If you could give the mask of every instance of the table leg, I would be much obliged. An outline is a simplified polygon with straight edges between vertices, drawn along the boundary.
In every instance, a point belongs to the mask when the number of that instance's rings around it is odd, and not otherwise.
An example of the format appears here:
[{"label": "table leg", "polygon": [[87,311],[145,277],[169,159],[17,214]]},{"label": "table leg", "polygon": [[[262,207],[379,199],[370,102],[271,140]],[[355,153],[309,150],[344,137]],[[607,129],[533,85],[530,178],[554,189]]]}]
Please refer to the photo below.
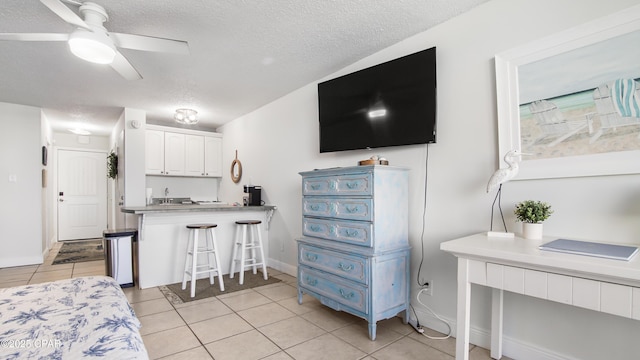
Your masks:
[{"label": "table leg", "polygon": [[492,309],[491,332],[491,357],[494,359],[500,359],[502,356],[502,344],[503,322],[503,290],[494,288],[492,290]]},{"label": "table leg", "polygon": [[457,313],[457,326],[456,349],[456,360],[468,360],[469,356],[469,343],[470,321],[470,300],[471,288],[468,275],[469,263],[469,259],[458,258],[458,266]]}]

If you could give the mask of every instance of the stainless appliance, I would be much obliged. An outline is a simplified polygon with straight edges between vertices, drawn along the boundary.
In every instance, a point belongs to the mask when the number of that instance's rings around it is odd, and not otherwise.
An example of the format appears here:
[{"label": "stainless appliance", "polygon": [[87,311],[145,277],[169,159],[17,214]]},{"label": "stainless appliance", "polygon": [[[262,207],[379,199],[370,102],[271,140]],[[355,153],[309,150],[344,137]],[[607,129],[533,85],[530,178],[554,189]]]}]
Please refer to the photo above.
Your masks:
[{"label": "stainless appliance", "polygon": [[137,230],[132,229],[103,230],[103,246],[105,253],[105,257],[106,275],[114,278],[121,287],[130,287],[134,286],[134,265],[136,258],[135,246],[137,241]]},{"label": "stainless appliance", "polygon": [[244,188],[244,193],[246,193],[249,195],[244,197],[244,205],[247,206],[260,206],[262,205],[261,196],[261,186],[253,186],[249,185],[249,186],[245,185]]}]

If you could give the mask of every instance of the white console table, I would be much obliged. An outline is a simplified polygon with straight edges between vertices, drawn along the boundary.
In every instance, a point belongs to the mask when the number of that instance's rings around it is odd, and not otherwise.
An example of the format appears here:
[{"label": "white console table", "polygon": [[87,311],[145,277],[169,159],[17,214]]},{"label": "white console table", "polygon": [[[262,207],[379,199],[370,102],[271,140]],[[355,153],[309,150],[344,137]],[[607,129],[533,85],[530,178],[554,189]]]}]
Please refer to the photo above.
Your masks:
[{"label": "white console table", "polygon": [[640,254],[629,261],[613,260],[593,257],[552,252],[539,250],[538,246],[558,237],[546,237],[541,240],[529,240],[517,237],[509,239],[488,237],[486,232],[441,243],[440,249],[458,257],[457,331],[456,348],[456,360],[467,360],[469,355],[470,305],[471,283],[493,288],[492,289],[491,357],[498,360],[502,356],[503,290],[540,298],[629,318],[640,320]]}]

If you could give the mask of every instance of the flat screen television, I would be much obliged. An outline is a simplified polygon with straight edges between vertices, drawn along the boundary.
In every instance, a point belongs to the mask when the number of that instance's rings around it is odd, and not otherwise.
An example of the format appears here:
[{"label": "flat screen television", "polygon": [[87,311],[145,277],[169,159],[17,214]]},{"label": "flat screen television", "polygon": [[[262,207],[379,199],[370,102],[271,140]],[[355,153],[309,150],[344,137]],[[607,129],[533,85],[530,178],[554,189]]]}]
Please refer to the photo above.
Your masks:
[{"label": "flat screen television", "polygon": [[436,143],[436,48],[434,47],[330,80],[318,84],[319,119],[320,135],[320,153],[404,145]]}]

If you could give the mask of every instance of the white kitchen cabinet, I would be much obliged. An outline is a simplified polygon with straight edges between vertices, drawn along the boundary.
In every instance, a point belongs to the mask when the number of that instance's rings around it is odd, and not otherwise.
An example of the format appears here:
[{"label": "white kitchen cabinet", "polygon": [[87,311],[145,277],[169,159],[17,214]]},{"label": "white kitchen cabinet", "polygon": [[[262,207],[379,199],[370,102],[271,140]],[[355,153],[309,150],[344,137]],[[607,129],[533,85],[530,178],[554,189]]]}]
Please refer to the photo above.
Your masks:
[{"label": "white kitchen cabinet", "polygon": [[146,130],[145,157],[145,173],[151,175],[164,175],[164,164],[165,160],[164,151],[164,132],[156,130]]},{"label": "white kitchen cabinet", "polygon": [[208,136],[204,136],[204,162],[205,176],[214,177],[222,177],[222,138],[218,137]]},{"label": "white kitchen cabinet", "polygon": [[222,139],[221,134],[199,131],[149,125],[146,131],[146,175],[155,175],[184,176],[195,177],[222,177]]},{"label": "white kitchen cabinet", "polygon": [[185,176],[204,176],[205,174],[204,168],[205,160],[205,145],[203,136],[195,135],[185,135]]},{"label": "white kitchen cabinet", "polygon": [[185,175],[185,134],[165,132],[165,145],[164,149],[165,165],[165,175]]}]

